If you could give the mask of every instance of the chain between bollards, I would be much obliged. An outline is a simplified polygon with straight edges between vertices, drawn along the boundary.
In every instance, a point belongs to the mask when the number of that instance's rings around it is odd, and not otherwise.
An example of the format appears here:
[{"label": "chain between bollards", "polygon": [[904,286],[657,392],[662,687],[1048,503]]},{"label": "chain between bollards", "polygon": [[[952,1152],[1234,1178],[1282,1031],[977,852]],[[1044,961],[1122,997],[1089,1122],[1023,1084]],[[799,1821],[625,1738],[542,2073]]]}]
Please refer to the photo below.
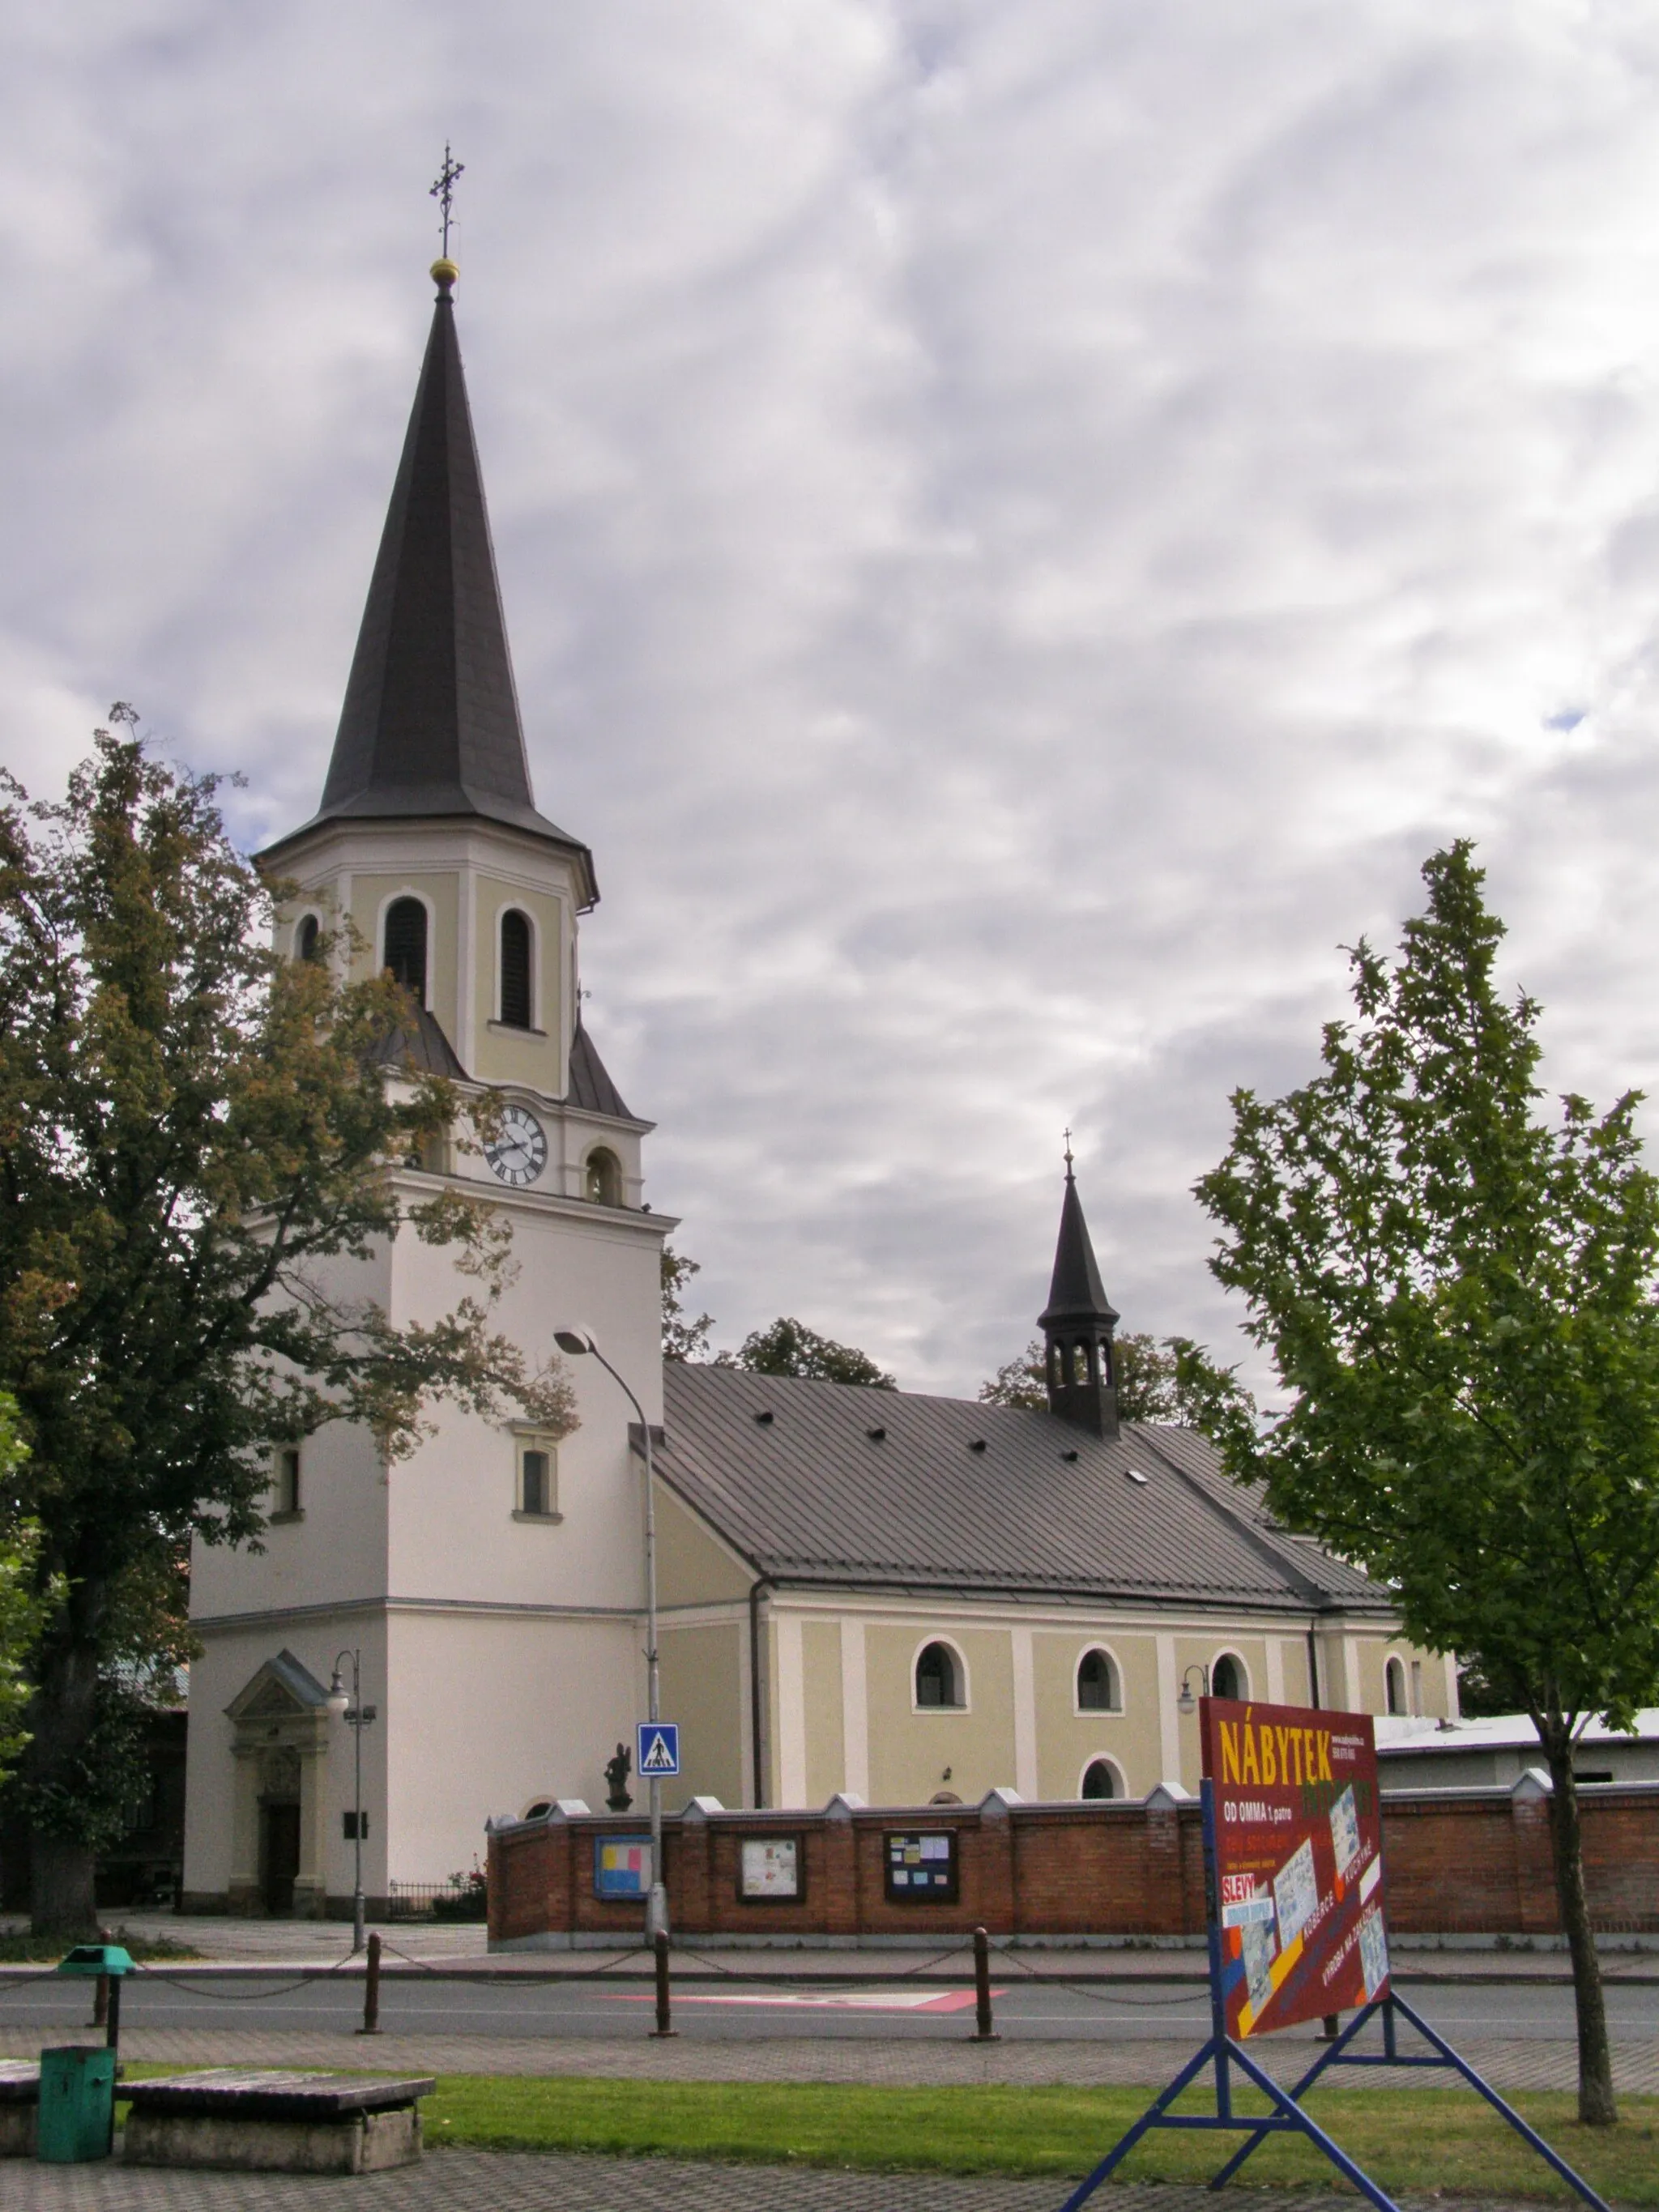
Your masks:
[{"label": "chain between bollards", "polygon": [[368,1936],[363,2022],[357,2033],[374,2036],[380,2033],[379,2022],[382,1938],[376,1930]]},{"label": "chain between bollards", "polygon": [[669,1938],[666,1933],[659,1930],[654,1936],[656,2012],[656,2025],[652,2033],[655,2038],[667,2038],[678,2033],[672,2025],[669,1953]]},{"label": "chain between bollards", "polygon": [[974,1936],[975,1974],[976,1998],[976,2029],[974,2039],[982,2041],[1000,2039],[994,2028],[989,1975],[989,1949],[988,1931],[982,1926],[975,1928]]}]

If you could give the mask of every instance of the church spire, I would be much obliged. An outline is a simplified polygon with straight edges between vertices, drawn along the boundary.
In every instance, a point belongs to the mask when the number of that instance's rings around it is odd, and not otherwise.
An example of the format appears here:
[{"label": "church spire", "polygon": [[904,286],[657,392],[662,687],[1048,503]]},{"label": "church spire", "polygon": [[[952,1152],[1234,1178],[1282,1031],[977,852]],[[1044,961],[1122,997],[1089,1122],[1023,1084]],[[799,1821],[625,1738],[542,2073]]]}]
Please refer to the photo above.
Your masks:
[{"label": "church spire", "polygon": [[317,821],[477,816],[544,836],[581,855],[592,893],[592,865],[586,849],[535,810],[454,317],[455,264],[445,258],[433,266],[438,290],[428,341],[373,575]]},{"label": "church spire", "polygon": [[1048,1305],[1038,1320],[1046,1341],[1046,1378],[1050,1412],[1103,1437],[1115,1437],[1119,1428],[1113,1358],[1113,1333],[1120,1317],[1107,1298],[1076,1185],[1068,1131],[1061,1217]]}]

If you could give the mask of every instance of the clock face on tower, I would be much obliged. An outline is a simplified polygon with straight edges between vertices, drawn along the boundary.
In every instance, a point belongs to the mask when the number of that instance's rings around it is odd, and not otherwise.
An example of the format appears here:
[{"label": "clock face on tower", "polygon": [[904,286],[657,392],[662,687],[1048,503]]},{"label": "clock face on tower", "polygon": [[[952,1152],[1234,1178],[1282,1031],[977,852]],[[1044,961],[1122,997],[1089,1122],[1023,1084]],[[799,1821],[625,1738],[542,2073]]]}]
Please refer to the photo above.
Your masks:
[{"label": "clock face on tower", "polygon": [[497,1135],[485,1146],[485,1157],[497,1178],[511,1187],[524,1187],[537,1180],[545,1165],[548,1155],[547,1138],[542,1127],[531,1111],[514,1103],[503,1110]]}]

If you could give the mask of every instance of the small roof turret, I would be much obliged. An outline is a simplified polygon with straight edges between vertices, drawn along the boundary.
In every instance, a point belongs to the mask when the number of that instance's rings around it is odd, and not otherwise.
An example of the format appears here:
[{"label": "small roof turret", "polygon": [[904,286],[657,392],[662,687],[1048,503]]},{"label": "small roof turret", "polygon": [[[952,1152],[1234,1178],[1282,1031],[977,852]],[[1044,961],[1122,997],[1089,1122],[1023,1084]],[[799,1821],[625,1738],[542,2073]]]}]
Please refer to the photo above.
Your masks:
[{"label": "small roof turret", "polygon": [[1065,1191],[1048,1302],[1039,1320],[1046,1342],[1046,1380],[1050,1411],[1103,1438],[1116,1437],[1119,1429],[1112,1337],[1120,1316],[1107,1297],[1077,1189],[1068,1131],[1066,1139]]}]

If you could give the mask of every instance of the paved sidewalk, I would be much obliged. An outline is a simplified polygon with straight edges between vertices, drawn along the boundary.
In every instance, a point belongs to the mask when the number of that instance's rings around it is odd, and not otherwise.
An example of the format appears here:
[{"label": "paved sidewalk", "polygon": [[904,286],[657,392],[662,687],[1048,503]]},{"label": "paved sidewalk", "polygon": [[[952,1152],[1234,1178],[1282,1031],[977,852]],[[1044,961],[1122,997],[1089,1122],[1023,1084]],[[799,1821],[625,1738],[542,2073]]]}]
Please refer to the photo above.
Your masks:
[{"label": "paved sidewalk", "polygon": [[[5,2173],[7,2212],[1054,2212],[1068,2191],[1066,2182],[974,2179],[926,2174],[873,2175],[798,2167],[446,2151],[394,2173],[346,2179],[125,2170],[118,2165],[57,2167],[16,2160]],[[1213,2212],[1218,2202],[1247,2202],[1251,2212],[1352,2212],[1353,2194],[1238,2191],[1220,2200],[1200,2186],[1131,2183],[1109,2186],[1098,2199],[1103,2212]],[[1537,2212],[1495,2199],[1462,2199],[1462,2212]],[[1401,2199],[1408,2212],[1445,2212],[1443,2200]]]},{"label": "paved sidewalk", "polygon": [[[972,1978],[971,1943],[966,1937],[939,1950],[875,1947],[839,1948],[726,1948],[694,1942],[675,1945],[676,1972],[756,1978],[870,1981],[910,1978],[959,1981]],[[215,1966],[255,1966],[275,1971],[339,1966],[352,1973],[350,1928],[345,1923],[133,1911],[109,1916],[133,1934],[186,1945]],[[654,1967],[643,1945],[576,1951],[489,1953],[482,1923],[398,1923],[379,1924],[389,1975],[408,1960],[441,1972],[508,1977],[648,1978]],[[1203,1944],[1184,1943],[1114,1948],[1051,1948],[1021,1945],[1006,1952],[1006,1970],[1037,1978],[1101,1982],[1204,1982],[1208,1970]],[[1395,1945],[1395,1974],[1401,1983],[1571,1982],[1570,1960],[1559,1950],[1437,1948],[1407,1941]],[[1608,1948],[1602,1954],[1607,1979],[1659,1984],[1659,1950]]]},{"label": "paved sidewalk", "polygon": [[[964,2034],[923,2039],[785,2037],[758,2039],[523,2038],[496,2035],[383,2034],[371,2040],[346,2034],[229,2026],[223,2029],[135,2028],[122,2034],[123,2059],[186,2068],[227,2065],[684,2081],[841,2082],[889,2086],[1163,2086],[1191,2056],[1197,2039],[1017,2039],[981,2045]],[[1577,2081],[1575,2045],[1567,2040],[1470,2039],[1460,2045],[1464,2057],[1502,2091],[1574,2088]],[[1659,2094],[1659,2049],[1650,2040],[1615,2046],[1614,2085],[1622,2093]],[[1452,2072],[1358,2069],[1337,2074],[1340,2087],[1368,2090],[1462,2086]],[[1276,2079],[1292,2081],[1312,2062],[1319,2044],[1300,2035],[1269,2038],[1255,2052]],[[33,2057],[42,2045],[40,2028],[0,2027],[0,2057]],[[82,2039],[77,2032],[52,2031],[58,2040]]]}]

